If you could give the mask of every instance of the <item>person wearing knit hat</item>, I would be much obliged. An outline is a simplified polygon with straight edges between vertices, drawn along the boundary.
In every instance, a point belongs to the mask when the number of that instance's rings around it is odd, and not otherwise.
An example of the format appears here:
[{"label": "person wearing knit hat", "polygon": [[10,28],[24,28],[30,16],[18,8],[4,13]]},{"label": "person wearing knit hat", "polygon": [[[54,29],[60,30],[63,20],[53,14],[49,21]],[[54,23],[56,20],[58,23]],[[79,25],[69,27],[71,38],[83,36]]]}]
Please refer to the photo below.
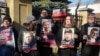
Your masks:
[{"label": "person wearing knit hat", "polygon": [[33,21],[35,21],[35,17],[31,15],[29,15],[28,17],[27,15],[26,22],[24,23],[29,23]]},{"label": "person wearing knit hat", "polygon": [[[34,32],[32,33],[34,36],[31,37],[34,37],[36,33],[36,21],[35,21],[35,17],[31,15],[29,15],[26,17],[26,20],[22,28],[20,29],[19,36],[18,36],[18,49],[19,49],[19,51],[22,54],[22,56],[34,56],[36,51],[36,47],[35,44],[36,44],[36,39],[35,38],[34,39],[32,38],[32,39],[29,39],[33,41],[27,44],[27,47],[26,47],[23,45],[24,44],[24,39],[23,38],[24,38],[24,35],[26,36],[26,34],[25,34],[26,32]],[[27,38],[25,40],[30,40]],[[31,47],[31,46],[35,46],[35,47]],[[23,50],[24,48],[25,47],[25,50]],[[27,47],[30,49],[27,49]],[[32,48],[34,48],[32,49]],[[34,50],[33,50],[34,49]]]},{"label": "person wearing knit hat", "polygon": [[26,18],[26,20],[24,24],[25,28],[26,26],[28,30],[30,28],[34,30],[36,29],[36,21],[34,16],[30,15],[29,14]]}]

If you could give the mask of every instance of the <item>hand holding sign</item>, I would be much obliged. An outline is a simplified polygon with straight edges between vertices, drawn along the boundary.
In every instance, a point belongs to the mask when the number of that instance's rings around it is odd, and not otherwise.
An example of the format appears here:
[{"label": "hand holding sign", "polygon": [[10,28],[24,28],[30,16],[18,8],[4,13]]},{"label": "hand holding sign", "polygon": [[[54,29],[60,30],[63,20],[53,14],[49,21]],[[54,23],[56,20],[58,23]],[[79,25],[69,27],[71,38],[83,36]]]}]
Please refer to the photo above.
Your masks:
[{"label": "hand holding sign", "polygon": [[83,35],[83,39],[87,39],[87,35]]},{"label": "hand holding sign", "polygon": [[77,34],[76,34],[74,34],[74,38],[76,38],[77,40],[78,36]]}]

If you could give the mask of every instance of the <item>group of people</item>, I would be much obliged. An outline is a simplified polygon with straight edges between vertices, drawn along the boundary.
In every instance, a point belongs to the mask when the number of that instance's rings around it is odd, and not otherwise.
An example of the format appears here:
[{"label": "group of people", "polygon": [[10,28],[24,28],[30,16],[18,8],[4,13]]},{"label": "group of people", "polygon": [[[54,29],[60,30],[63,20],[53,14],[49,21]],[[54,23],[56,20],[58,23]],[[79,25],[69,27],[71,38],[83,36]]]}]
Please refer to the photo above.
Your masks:
[{"label": "group of people", "polygon": [[[11,18],[6,16],[5,18],[4,16],[3,22],[0,28],[0,52],[0,56],[16,56],[14,55],[18,56],[22,55],[23,56],[54,56],[55,54],[53,53],[53,49],[56,48],[58,49],[56,53],[57,54],[59,55],[57,56],[77,56],[77,47],[79,47],[79,44],[82,43],[81,55],[84,56],[99,56],[100,42],[100,25],[96,23],[95,19],[95,15],[94,13],[90,13],[88,14],[87,23],[83,25],[82,24],[81,30],[77,28],[76,22],[73,16],[71,15],[67,15],[64,20],[60,21],[61,20],[52,20],[52,16],[51,18],[50,16],[47,9],[42,9],[40,15],[40,16],[38,20],[36,20],[35,16],[30,15],[26,17],[25,23],[24,23],[19,32],[15,30],[13,26],[12,27],[12,22]],[[15,37],[7,38],[8,39],[13,40],[12,38],[14,38],[14,40],[15,41],[11,41],[15,43],[15,45],[13,46],[7,45],[5,39],[1,39],[5,37],[1,37],[2,30],[7,29],[9,28],[13,30],[12,31],[14,36]],[[89,29],[89,27],[92,27],[90,31],[90,33],[88,33]],[[20,55],[17,55],[18,54]]]}]

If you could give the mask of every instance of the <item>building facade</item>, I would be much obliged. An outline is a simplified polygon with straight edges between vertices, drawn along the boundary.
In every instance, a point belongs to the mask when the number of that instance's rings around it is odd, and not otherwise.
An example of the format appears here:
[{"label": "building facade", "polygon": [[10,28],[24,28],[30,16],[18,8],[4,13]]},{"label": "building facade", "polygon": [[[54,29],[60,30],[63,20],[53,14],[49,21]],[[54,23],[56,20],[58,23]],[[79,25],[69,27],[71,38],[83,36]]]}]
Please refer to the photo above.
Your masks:
[{"label": "building facade", "polygon": [[[93,9],[93,13],[97,14],[96,15],[97,20],[96,18],[97,23],[99,23],[100,25],[100,0],[94,0],[94,3],[88,5],[84,4],[85,5],[80,5],[79,10],[81,9],[85,8],[89,8]],[[75,14],[75,12],[76,6],[69,6],[70,12],[68,13]],[[78,15],[79,13],[79,12],[78,10]]]}]

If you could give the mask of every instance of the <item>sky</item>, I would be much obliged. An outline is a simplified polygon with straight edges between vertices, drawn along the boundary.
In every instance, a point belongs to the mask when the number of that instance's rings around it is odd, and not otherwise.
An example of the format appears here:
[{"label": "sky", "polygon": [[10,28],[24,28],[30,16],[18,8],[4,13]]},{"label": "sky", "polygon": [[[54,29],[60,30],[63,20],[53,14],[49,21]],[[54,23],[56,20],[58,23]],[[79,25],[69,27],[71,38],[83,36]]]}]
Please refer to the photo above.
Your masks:
[{"label": "sky", "polygon": [[[93,0],[81,0],[81,5],[87,4],[91,4],[95,1]],[[72,2],[70,5],[72,5],[72,6],[76,4],[77,4],[78,0],[68,0]]]}]

